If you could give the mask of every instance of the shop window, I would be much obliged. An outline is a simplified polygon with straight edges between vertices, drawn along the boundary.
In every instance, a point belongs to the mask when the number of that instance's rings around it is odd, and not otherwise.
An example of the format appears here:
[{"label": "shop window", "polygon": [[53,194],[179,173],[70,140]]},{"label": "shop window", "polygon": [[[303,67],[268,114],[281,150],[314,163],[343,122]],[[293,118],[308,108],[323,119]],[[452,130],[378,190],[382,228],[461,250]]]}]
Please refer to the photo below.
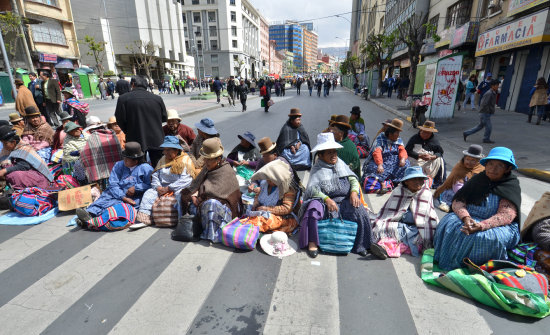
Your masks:
[{"label": "shop window", "polygon": [[29,1],[45,4],[51,6],[59,7],[58,2],[58,0],[31,0]]},{"label": "shop window", "polygon": [[32,30],[33,40],[36,42],[48,43],[62,45],[67,45],[66,39],[63,28],[63,25],[58,21],[41,17],[40,20],[43,21],[39,24],[32,25]]},{"label": "shop window", "polygon": [[470,17],[472,2],[471,0],[461,0],[449,7],[448,7],[447,11],[445,24],[445,28],[453,27],[462,25],[466,23],[470,20]]}]

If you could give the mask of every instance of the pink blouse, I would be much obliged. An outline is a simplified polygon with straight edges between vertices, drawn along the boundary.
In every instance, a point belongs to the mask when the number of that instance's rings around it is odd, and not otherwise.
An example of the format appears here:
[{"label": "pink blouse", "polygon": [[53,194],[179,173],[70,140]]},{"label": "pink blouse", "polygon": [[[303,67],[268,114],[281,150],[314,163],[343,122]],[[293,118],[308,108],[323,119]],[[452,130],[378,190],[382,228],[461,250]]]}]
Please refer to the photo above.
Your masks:
[{"label": "pink blouse", "polygon": [[[508,225],[512,223],[514,219],[517,215],[517,210],[514,204],[508,200],[502,198],[499,202],[499,206],[496,214],[487,219],[478,223],[481,225],[483,231],[496,227]],[[471,216],[470,215],[467,210],[465,202],[455,200],[452,204],[452,208],[454,213],[462,220],[465,217]]]}]

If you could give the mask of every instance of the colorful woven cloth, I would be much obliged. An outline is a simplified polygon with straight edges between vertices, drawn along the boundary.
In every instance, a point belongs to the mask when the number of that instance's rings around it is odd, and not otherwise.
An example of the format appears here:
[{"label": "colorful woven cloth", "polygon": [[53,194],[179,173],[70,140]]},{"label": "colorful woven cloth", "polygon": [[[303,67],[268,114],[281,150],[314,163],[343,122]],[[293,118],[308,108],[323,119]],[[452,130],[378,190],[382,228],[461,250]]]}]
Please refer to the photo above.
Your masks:
[{"label": "colorful woven cloth", "polygon": [[41,157],[37,153],[32,146],[21,142],[15,147],[17,148],[9,154],[9,158],[21,159],[27,162],[36,170],[42,174],[51,182],[55,179],[54,178],[47,165]]},{"label": "colorful woven cloth", "polygon": [[460,268],[444,273],[433,261],[434,249],[427,249],[422,257],[421,274],[422,280],[429,284],[448,289],[456,293],[491,307],[511,313],[537,318],[544,318],[550,314],[550,301],[546,301],[543,297],[531,292],[511,287],[505,285],[489,279],[482,274],[472,272],[466,268]]},{"label": "colorful woven cloth", "polygon": [[86,144],[81,153],[81,160],[83,165],[86,169],[86,175],[89,182],[92,182],[109,177],[110,173],[116,162],[122,160],[121,147],[117,137],[112,130],[104,129],[98,129],[93,132],[88,139]]},{"label": "colorful woven cloth", "polygon": [[87,222],[88,228],[92,230],[109,231],[123,230],[124,229],[135,223],[136,211],[132,206],[126,203],[120,203],[105,209],[100,216],[93,218]]}]

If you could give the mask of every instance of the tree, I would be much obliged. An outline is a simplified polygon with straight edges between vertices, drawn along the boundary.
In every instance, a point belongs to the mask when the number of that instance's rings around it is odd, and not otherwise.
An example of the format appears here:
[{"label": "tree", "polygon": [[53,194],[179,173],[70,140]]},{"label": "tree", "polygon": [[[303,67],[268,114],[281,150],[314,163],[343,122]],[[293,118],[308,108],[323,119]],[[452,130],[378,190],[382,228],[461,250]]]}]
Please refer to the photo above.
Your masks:
[{"label": "tree", "polygon": [[237,70],[237,77],[241,77],[241,74],[245,67],[246,66],[244,61],[240,59],[234,61],[235,65],[235,69]]},{"label": "tree", "polygon": [[125,48],[132,53],[133,57],[138,69],[144,69],[149,80],[151,79],[151,65],[155,62],[157,58],[156,54],[158,50],[158,46],[151,41],[147,42],[140,40],[136,40],[130,45]]},{"label": "tree", "polygon": [[104,59],[106,54],[105,49],[106,42],[96,42],[95,38],[85,34],[84,40],[78,41],[79,44],[83,44],[87,46],[88,50],[87,55],[93,56],[96,64],[96,68],[98,72],[99,78],[103,77],[104,73],[104,68],[102,63]]},{"label": "tree", "polygon": [[[22,24],[21,17],[16,15],[12,12],[6,12],[1,14],[0,15],[0,24],[2,36],[4,37],[4,42],[9,62],[13,68],[17,67],[15,63],[16,59],[18,42],[23,36],[20,32],[19,28]],[[6,71],[8,71],[7,67],[5,64]]]},{"label": "tree", "polygon": [[376,67],[378,71],[378,86],[379,92],[381,92],[382,84],[382,73],[384,65],[389,65],[391,62],[392,55],[396,45],[395,43],[396,37],[394,33],[389,35],[381,34],[371,34],[367,37],[366,41],[361,50],[361,54],[365,59],[367,67]]},{"label": "tree", "polygon": [[437,27],[431,24],[427,23],[428,13],[422,13],[413,15],[398,26],[397,33],[397,40],[405,44],[408,48],[408,54],[410,62],[410,74],[409,76],[410,82],[407,95],[413,94],[414,89],[417,66],[419,62],[420,52],[425,38],[428,37],[433,38],[436,43],[440,38],[436,33]]},{"label": "tree", "polygon": [[344,75],[352,74],[355,79],[357,75],[357,71],[359,67],[359,59],[355,56],[348,56],[340,66],[340,72]]}]

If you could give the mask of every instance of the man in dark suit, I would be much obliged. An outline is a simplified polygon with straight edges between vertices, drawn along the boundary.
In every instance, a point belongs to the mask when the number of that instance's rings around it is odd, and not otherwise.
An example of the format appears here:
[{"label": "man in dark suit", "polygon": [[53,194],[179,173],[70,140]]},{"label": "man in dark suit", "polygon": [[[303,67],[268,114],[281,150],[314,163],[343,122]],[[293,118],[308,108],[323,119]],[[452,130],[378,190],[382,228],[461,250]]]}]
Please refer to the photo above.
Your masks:
[{"label": "man in dark suit", "polygon": [[45,106],[48,116],[47,121],[52,127],[57,128],[60,124],[56,116],[61,113],[60,106],[62,100],[58,80],[50,78],[50,73],[43,71],[41,73],[42,84],[41,86],[44,99],[43,106]]},{"label": "man in dark suit", "polygon": [[44,100],[42,90],[42,81],[41,79],[37,77],[36,73],[32,72],[29,75],[30,81],[27,87],[31,91],[34,98],[35,102],[38,107],[40,112],[46,119],[47,120],[49,119],[45,108],[43,105]]},{"label": "man in dark suit", "polygon": [[117,80],[115,88],[116,91],[119,95],[119,97],[126,93],[130,92],[130,85],[128,81],[124,79],[125,78],[121,75],[120,74],[119,80]]}]

